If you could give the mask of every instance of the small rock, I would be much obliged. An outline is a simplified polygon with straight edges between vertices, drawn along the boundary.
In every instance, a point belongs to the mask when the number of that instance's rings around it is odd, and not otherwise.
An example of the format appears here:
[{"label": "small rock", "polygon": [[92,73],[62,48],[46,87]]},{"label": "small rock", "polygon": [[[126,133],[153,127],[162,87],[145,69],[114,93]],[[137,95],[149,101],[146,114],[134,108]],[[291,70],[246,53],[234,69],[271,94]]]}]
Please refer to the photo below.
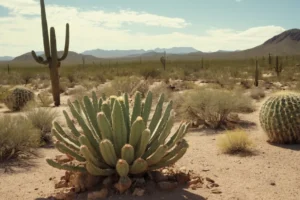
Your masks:
[{"label": "small rock", "polygon": [[214,194],[221,194],[222,193],[219,189],[215,188],[210,191]]},{"label": "small rock", "polygon": [[152,175],[155,181],[155,182],[159,182],[166,181],[168,180],[168,176],[165,174],[159,171],[154,171],[150,173],[152,174]]},{"label": "small rock", "polygon": [[74,188],[67,188],[65,189],[60,191],[56,194],[55,194],[54,198],[55,196],[55,199],[60,200],[72,200],[76,197],[75,196]]},{"label": "small rock", "polygon": [[144,189],[139,188],[135,188],[133,194],[131,195],[135,196],[139,196],[140,197],[144,195],[145,191]]},{"label": "small rock", "polygon": [[271,180],[270,185],[275,186],[276,184],[273,180],[272,182]]},{"label": "small rock", "polygon": [[95,191],[91,192],[88,193],[88,200],[104,199],[108,196],[108,190],[107,188],[103,188],[99,191]]},{"label": "small rock", "polygon": [[208,169],[204,168],[204,169],[201,170],[205,172],[210,171],[210,169]]},{"label": "small rock", "polygon": [[144,187],[146,183],[145,179],[143,178],[137,178],[136,180],[135,178],[134,185],[137,187]]},{"label": "small rock", "polygon": [[176,174],[176,179],[179,184],[187,183],[190,179],[190,177],[188,173],[183,173],[179,172],[181,173]]},{"label": "small rock", "polygon": [[161,190],[171,190],[175,189],[178,185],[177,182],[173,182],[163,181],[164,182],[159,182],[158,185]]},{"label": "small rock", "polygon": [[206,181],[213,183],[215,182],[215,181],[208,177],[206,177]]},{"label": "small rock", "polygon": [[203,184],[201,183],[195,183],[197,184],[193,184],[189,186],[192,190],[196,190],[198,188],[203,188]]},{"label": "small rock", "polygon": [[64,180],[63,180],[59,181],[59,182],[55,184],[55,189],[67,187],[68,185],[68,183]]},{"label": "small rock", "polygon": [[191,185],[196,184],[200,182],[202,183],[201,179],[198,177],[191,179],[188,183],[188,185]]}]

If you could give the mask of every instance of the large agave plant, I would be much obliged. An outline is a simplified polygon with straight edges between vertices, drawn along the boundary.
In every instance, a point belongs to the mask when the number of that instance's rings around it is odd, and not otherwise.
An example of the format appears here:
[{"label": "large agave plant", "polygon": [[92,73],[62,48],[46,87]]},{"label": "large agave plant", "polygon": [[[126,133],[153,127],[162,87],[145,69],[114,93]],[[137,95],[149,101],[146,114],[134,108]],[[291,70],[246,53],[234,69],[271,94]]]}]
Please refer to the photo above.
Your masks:
[{"label": "large agave plant", "polygon": [[130,182],[128,175],[140,174],[148,171],[160,168],[173,164],[181,158],[187,150],[188,144],[183,138],[187,131],[188,124],[183,121],[173,135],[171,132],[174,122],[174,117],[172,113],[172,101],[167,104],[166,108],[163,113],[164,94],[161,95],[157,104],[151,120],[149,118],[152,105],[152,92],[148,93],[143,103],[141,99],[141,94],[137,91],[133,104],[132,111],[130,108],[129,97],[126,93],[122,96],[111,96],[108,100],[104,97],[98,99],[94,92],[91,101],[86,95],[82,101],[68,102],[71,112],[78,125],[75,125],[66,111],[63,111],[68,127],[71,131],[67,132],[56,122],[54,122],[52,131],[57,140],[55,146],[61,152],[69,155],[81,163],[80,165],[68,164],[61,164],[51,159],[47,159],[48,164],[56,168],[74,171],[78,171],[87,172],[92,175],[97,176],[108,176],[116,174],[120,175],[120,182],[124,184]]}]

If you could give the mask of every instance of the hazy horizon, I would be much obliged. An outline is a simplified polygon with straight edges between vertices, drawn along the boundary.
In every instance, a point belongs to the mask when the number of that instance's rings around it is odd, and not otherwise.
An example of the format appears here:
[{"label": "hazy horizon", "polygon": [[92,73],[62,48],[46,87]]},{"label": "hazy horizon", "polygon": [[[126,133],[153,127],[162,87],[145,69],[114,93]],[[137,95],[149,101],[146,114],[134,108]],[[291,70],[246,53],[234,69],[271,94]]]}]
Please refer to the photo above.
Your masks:
[{"label": "hazy horizon", "polygon": [[[97,49],[112,50],[127,50],[140,49],[149,50],[157,48],[186,47],[191,47],[204,52],[223,50],[229,51],[242,50],[254,47],[261,44],[268,39],[288,29],[297,28],[296,18],[300,15],[295,8],[300,7],[300,2],[295,0],[283,1],[276,0],[271,2],[266,0],[226,0],[222,1],[214,0],[204,0],[200,1],[192,0],[188,2],[179,0],[175,3],[169,0],[162,2],[157,1],[145,2],[134,0],[123,1],[119,0],[112,0],[108,2],[101,2],[94,0],[66,0],[62,1],[56,0],[45,0],[48,23],[48,28],[54,26],[56,31],[58,50],[63,49],[65,37],[65,24],[70,23],[70,50],[80,53],[87,50]],[[39,0],[11,0],[0,2],[0,56],[16,56],[32,50],[41,51],[43,48]]]}]

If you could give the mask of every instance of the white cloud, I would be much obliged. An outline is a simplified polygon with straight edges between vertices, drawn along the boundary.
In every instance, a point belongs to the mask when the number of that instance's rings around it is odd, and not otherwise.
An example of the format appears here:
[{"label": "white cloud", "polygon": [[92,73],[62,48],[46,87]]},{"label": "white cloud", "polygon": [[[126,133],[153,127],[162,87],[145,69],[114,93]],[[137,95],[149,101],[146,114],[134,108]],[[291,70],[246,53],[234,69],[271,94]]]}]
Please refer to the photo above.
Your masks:
[{"label": "white cloud", "polygon": [[[68,21],[70,25],[70,50],[80,52],[86,50],[98,48],[107,49],[150,49],[158,47],[191,46],[203,51],[247,49],[260,44],[274,35],[284,31],[284,28],[277,26],[267,26],[250,28],[246,30],[238,31],[230,29],[218,29],[216,28],[208,30],[206,35],[202,35],[188,34],[184,33],[184,28],[192,28],[184,19],[178,18],[172,18],[141,12],[124,10],[117,12],[105,12],[102,10],[83,10],[73,7],[64,7],[56,5],[47,5],[46,8],[48,22],[48,26],[54,26],[56,31],[58,45],[58,49],[63,49],[65,34],[65,25]],[[0,5],[4,6],[10,9],[10,15],[6,17],[0,17],[0,35],[1,39],[0,46],[0,56],[5,55],[16,56],[32,50],[42,50],[42,35],[39,2],[31,0],[11,0],[4,2],[0,2]],[[133,32],[126,29],[125,23],[136,23],[151,26],[178,28],[182,31],[173,31],[166,34],[149,34],[141,32]],[[28,15],[34,15],[29,18]]]}]

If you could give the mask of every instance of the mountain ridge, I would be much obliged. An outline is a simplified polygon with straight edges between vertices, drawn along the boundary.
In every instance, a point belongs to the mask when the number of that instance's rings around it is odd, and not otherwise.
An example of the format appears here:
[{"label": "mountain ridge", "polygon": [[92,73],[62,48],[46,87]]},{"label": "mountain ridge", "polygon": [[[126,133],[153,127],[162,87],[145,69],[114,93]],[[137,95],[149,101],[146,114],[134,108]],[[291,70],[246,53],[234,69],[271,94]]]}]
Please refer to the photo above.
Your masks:
[{"label": "mountain ridge", "polygon": [[[103,53],[102,57],[94,56],[97,54],[91,55],[87,55],[87,52],[94,50],[88,50],[81,53],[70,51],[68,57],[64,62],[71,63],[82,63],[82,59],[84,58],[87,64],[109,59],[120,60],[135,60],[141,58],[151,60],[157,60],[162,56],[164,51],[166,51],[167,55],[170,59],[181,59],[185,60],[192,59],[199,59],[199,57],[210,59],[241,59],[259,56],[266,56],[270,53],[274,55],[296,55],[300,54],[300,29],[290,29],[283,32],[272,37],[261,44],[252,48],[244,50],[238,50],[232,51],[224,50],[220,50],[213,52],[203,52],[196,49],[192,47],[182,47],[162,48],[158,48],[151,50],[135,49],[137,50],[111,50],[95,49],[99,52]],[[10,62],[19,61],[34,61],[32,57],[30,52],[29,52],[13,58]],[[59,55],[63,54],[60,50]],[[110,53],[115,53],[115,56],[114,56]],[[177,53],[181,51],[181,54]],[[189,53],[187,52],[192,51]]]}]

